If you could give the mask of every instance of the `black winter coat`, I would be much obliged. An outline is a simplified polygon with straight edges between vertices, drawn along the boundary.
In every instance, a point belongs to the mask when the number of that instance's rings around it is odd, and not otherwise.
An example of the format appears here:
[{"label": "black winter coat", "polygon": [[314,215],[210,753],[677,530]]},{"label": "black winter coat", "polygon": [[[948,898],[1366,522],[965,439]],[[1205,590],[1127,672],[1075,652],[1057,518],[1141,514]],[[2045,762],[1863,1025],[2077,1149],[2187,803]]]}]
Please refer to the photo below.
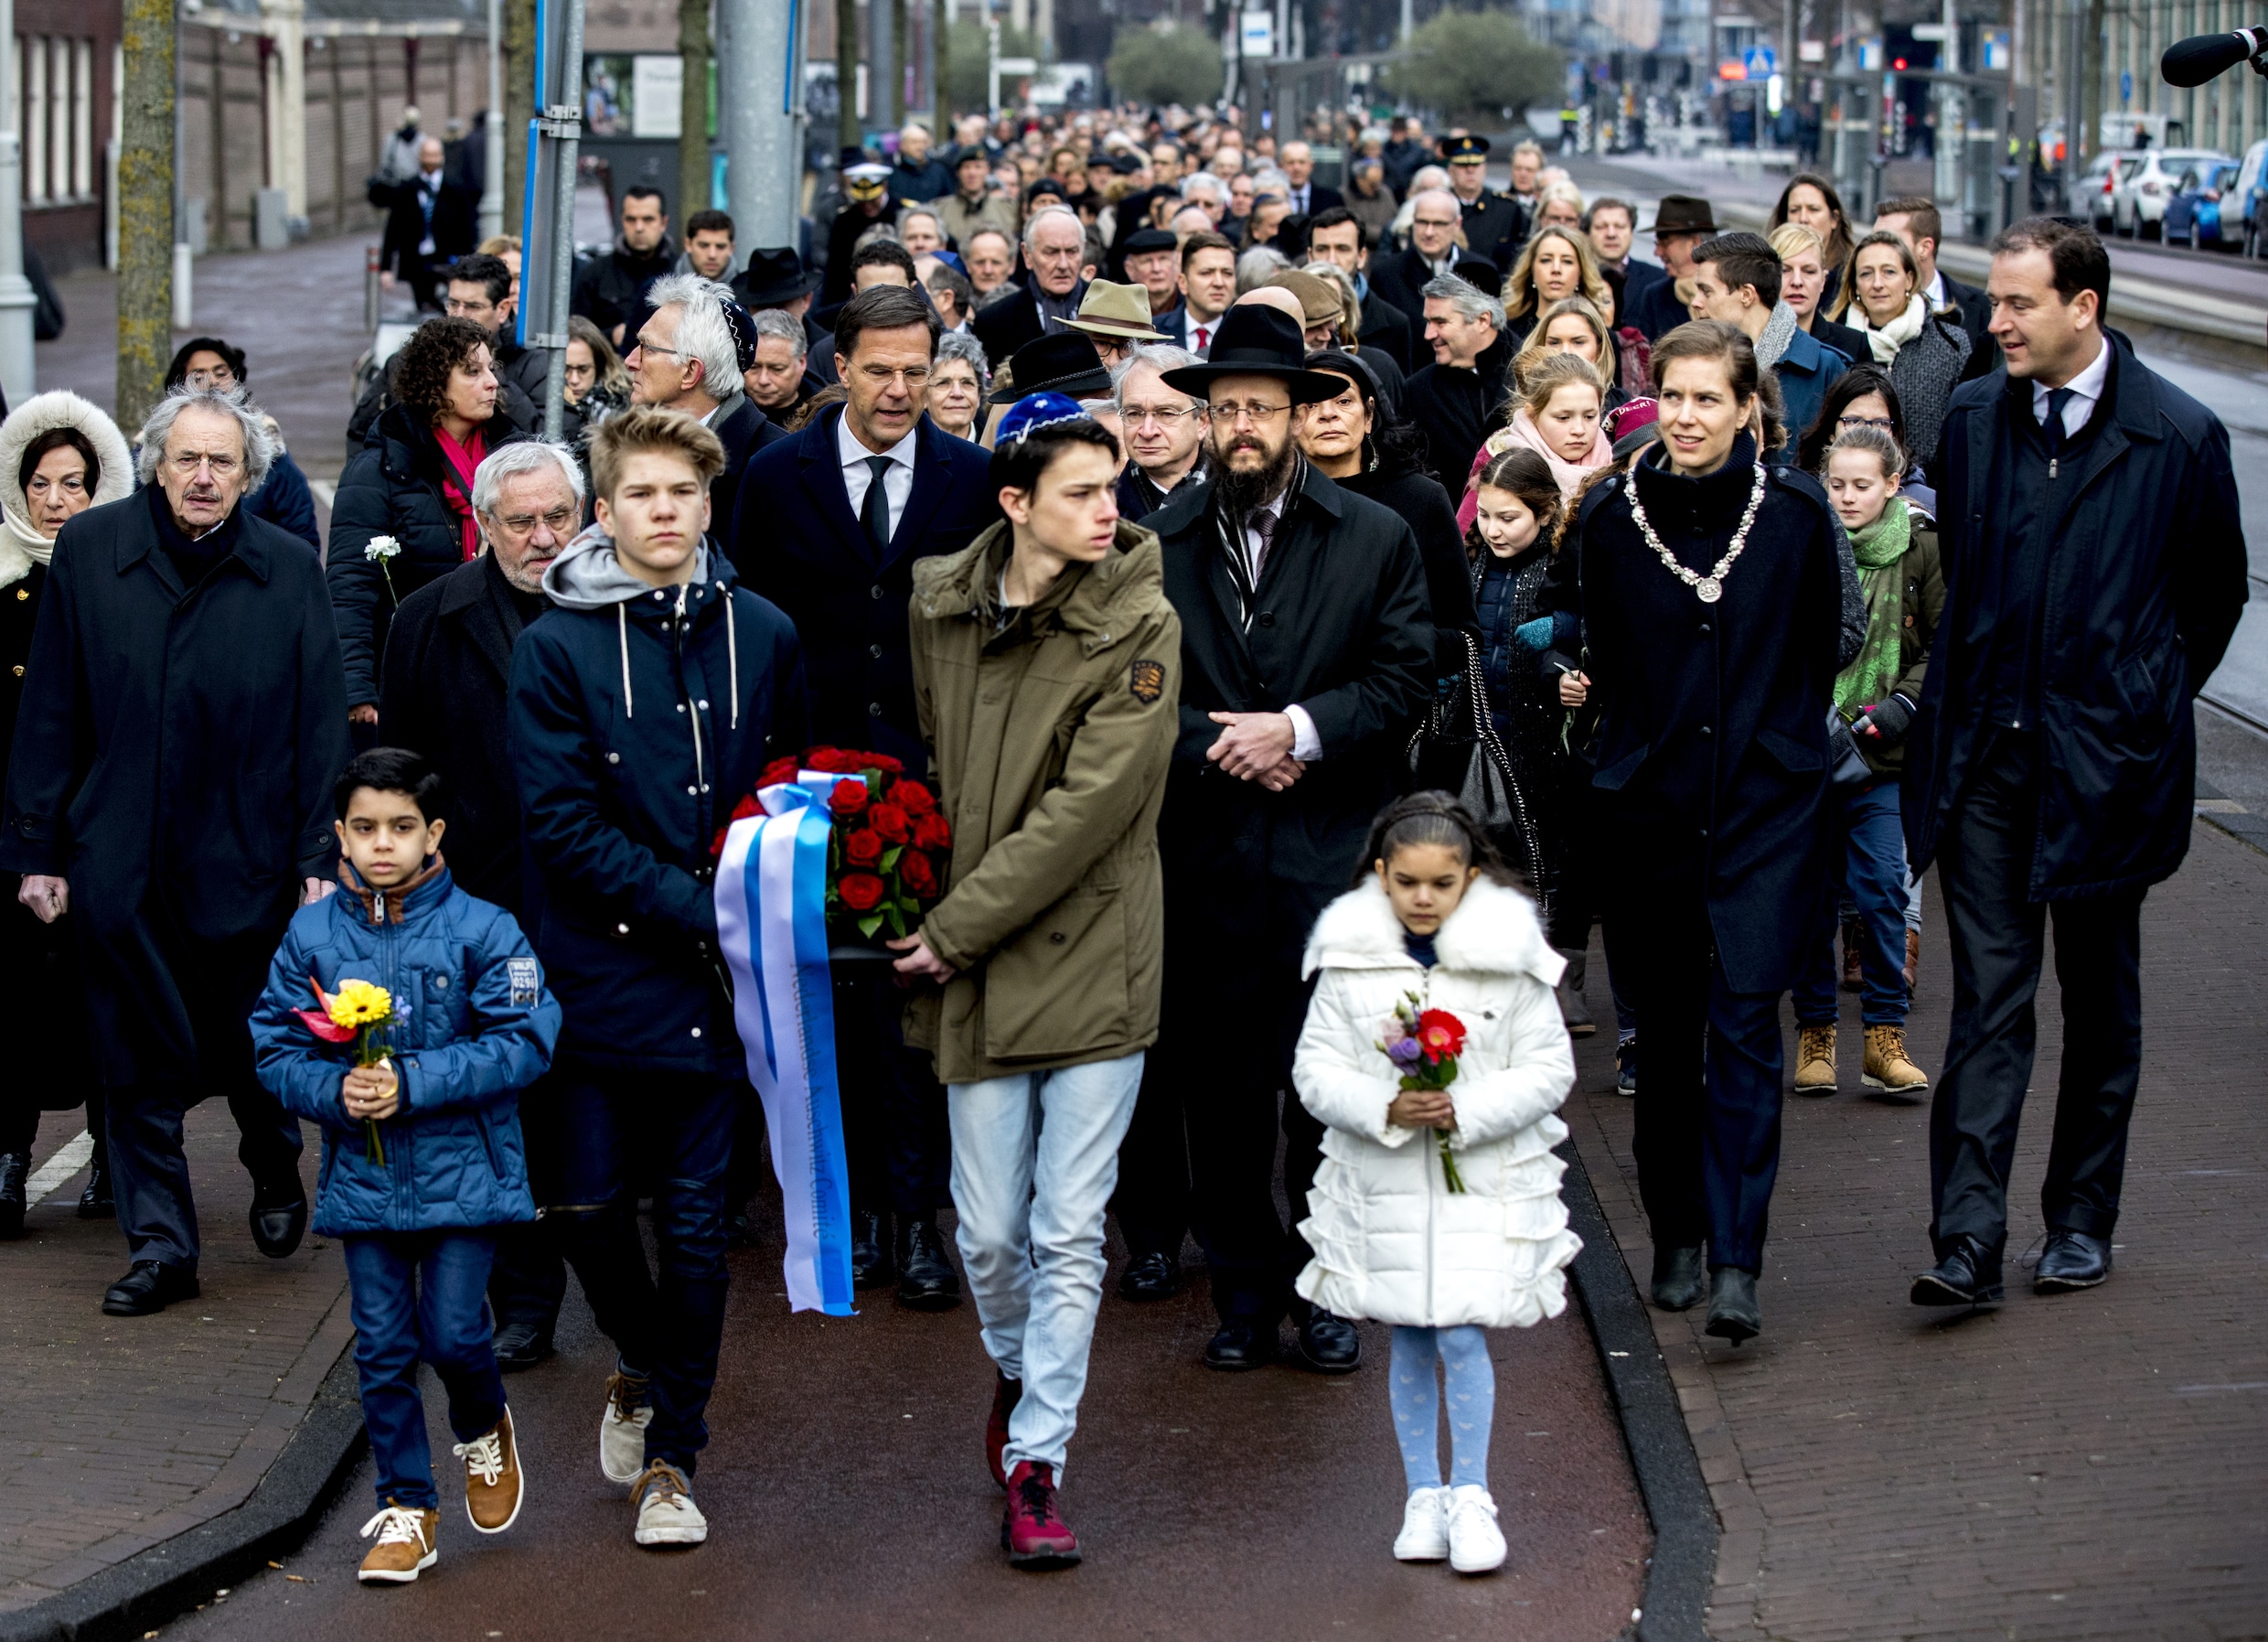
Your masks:
[{"label": "black winter coat", "polygon": [[40,606],[9,766],[0,871],[65,875],[71,883],[71,918],[85,919],[80,944],[103,941],[131,925],[161,876],[183,934],[216,943],[272,928],[280,936],[305,877],[329,876],[336,858],[331,785],[349,753],[338,647],[321,569],[302,542],[265,521],[238,516],[230,552],[194,587],[187,588],[162,543],[155,510],[167,504],[155,487],[74,517],[59,535]]},{"label": "black winter coat", "polygon": [[[2049,552],[2038,612],[2042,671],[2038,832],[2027,880],[2030,897],[2043,901],[2134,892],[2173,875],[2188,848],[2195,792],[2194,698],[2224,656],[2248,596],[2248,563],[2226,429],[2209,409],[2151,370],[2113,338],[2119,351],[2094,430],[2077,459],[2086,465]],[[2014,460],[2011,414],[2029,414],[2033,383],[2000,372],[1955,389],[1945,426],[1937,527],[1948,589],[1916,722],[1909,738],[1901,798],[1914,870],[1933,858],[1949,827],[1985,723],[1988,651],[1970,636],[1991,620],[2001,581],[1985,521],[1995,468]]]},{"label": "black winter coat", "polygon": [[1429,264],[1413,246],[1397,252],[1375,254],[1366,271],[1371,295],[1400,312],[1407,319],[1411,334],[1408,346],[1411,363],[1421,368],[1431,360],[1430,348],[1423,341],[1423,286],[1435,276]]},{"label": "black winter coat", "polygon": [[[985,349],[990,366],[996,370],[1010,361],[1015,352],[1027,343],[1040,338],[1047,330],[1033,293],[1037,277],[1028,275],[1023,289],[979,309],[969,322],[971,330]],[[1084,283],[1071,294],[1075,303],[1085,295]]]},{"label": "black winter coat", "polygon": [[760,448],[788,437],[788,433],[744,394],[734,394],[724,413],[709,424],[724,446],[725,466],[711,488],[711,510],[710,534],[714,542],[728,545],[735,540],[735,512],[743,471],[748,459]]},{"label": "black winter coat", "polygon": [[1775,467],[1743,553],[1723,579],[1721,601],[1707,605],[1662,563],[1632,519],[1629,490],[1634,482],[1657,535],[1685,566],[1706,574],[1726,551],[1751,493],[1755,446],[1743,434],[1724,468],[1697,480],[1666,472],[1651,454],[1635,471],[1594,484],[1581,506],[1578,571],[1593,701],[1599,712],[1594,783],[1606,828],[1607,889],[1616,911],[1642,928],[1649,919],[1704,902],[1728,983],[1737,993],[1777,993],[1792,985],[1814,929],[1827,883],[1820,814],[1827,783],[1825,721],[1839,665],[1843,588],[1828,502],[1816,480],[1796,469]]},{"label": "black winter coat", "polygon": [[[1431,696],[1435,639],[1428,617],[1425,563],[1410,525],[1377,504],[1353,494],[1309,466],[1300,493],[1288,503],[1261,578],[1250,628],[1245,628],[1211,508],[1211,483],[1177,488],[1166,505],[1142,521],[1161,539],[1167,595],[1182,621],[1181,725],[1159,837],[1166,865],[1169,940],[1219,951],[1236,951],[1295,973],[1307,935],[1321,909],[1346,887],[1375,813],[1396,792],[1409,734]],[[1222,731],[1211,712],[1278,712],[1296,702],[1314,719],[1323,755],[1284,793],[1225,775],[1204,757]]]},{"label": "black winter coat", "polygon": [[[447,466],[433,432],[408,406],[397,403],[384,412],[342,474],[333,502],[327,567],[350,704],[377,703],[380,692],[379,668],[397,603],[465,562],[459,520],[444,499],[442,485]],[[488,450],[530,436],[499,414],[486,425]],[[394,536],[401,551],[382,567],[367,557],[368,543],[380,534]]]},{"label": "black winter coat", "polygon": [[686,617],[678,617],[678,590],[655,590],[603,610],[555,609],[527,628],[514,652],[507,719],[510,766],[518,779],[530,878],[530,936],[567,1018],[560,1051],[599,1068],[745,1076],[716,939],[711,843],[770,759],[808,746],[809,729],[799,645],[792,624],[770,603],[738,586],[730,564],[711,554],[704,579],[685,590]]},{"label": "black winter coat", "polygon": [[918,771],[928,760],[915,704],[908,614],[916,559],[960,551],[1000,517],[986,450],[941,432],[925,415],[920,419],[914,485],[885,560],[879,563],[848,500],[836,440],[842,409],[831,406],[797,433],[757,452],[744,473],[743,490],[751,504],[742,510],[732,556],[746,585],[786,613],[801,638],[811,692],[815,734],[822,743],[891,754]]},{"label": "black winter coat", "polygon": [[1464,671],[1467,658],[1460,633],[1478,633],[1469,563],[1453,507],[1445,489],[1434,478],[1419,472],[1407,471],[1389,478],[1371,471],[1336,481],[1342,488],[1377,503],[1410,524],[1423,561],[1428,594],[1428,615],[1437,632],[1436,673],[1441,679]]},{"label": "black winter coat", "polygon": [[1412,372],[1414,352],[1419,342],[1419,327],[1401,308],[1376,293],[1374,286],[1372,299],[1362,302],[1357,338],[1365,356],[1375,350],[1390,356],[1405,379]]},{"label": "black winter coat", "polygon": [[519,800],[508,750],[506,707],[513,649],[523,629],[520,605],[492,554],[486,553],[405,597],[388,635],[380,705],[383,744],[421,752],[441,771],[452,800],[445,853],[457,883],[470,894],[519,914],[523,907]]},{"label": "black winter coat", "polygon": [[1453,478],[1461,484],[1482,445],[1499,424],[1509,394],[1508,370],[1516,347],[1506,333],[1478,357],[1472,369],[1430,363],[1409,379],[1406,392],[1406,414],[1420,434],[1429,468],[1445,482]]},{"label": "black winter coat", "polygon": [[[666,233],[650,253],[632,252],[618,237],[614,248],[581,266],[572,281],[570,312],[588,317],[613,343],[616,327],[626,327],[638,313],[647,285],[673,270],[679,252]],[[632,343],[626,332],[617,346],[617,351],[626,354]]]}]

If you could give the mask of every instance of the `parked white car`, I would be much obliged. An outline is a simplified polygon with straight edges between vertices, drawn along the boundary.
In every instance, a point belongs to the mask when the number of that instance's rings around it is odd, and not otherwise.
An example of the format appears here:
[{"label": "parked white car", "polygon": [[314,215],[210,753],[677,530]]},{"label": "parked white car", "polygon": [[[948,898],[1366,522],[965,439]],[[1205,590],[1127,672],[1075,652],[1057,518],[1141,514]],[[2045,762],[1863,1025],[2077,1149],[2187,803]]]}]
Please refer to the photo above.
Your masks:
[{"label": "parked white car", "polygon": [[2186,170],[2216,162],[2233,163],[2233,157],[2218,151],[2196,148],[2145,149],[2135,158],[2135,163],[2119,166],[2113,194],[2112,231],[2134,238],[2155,237],[2160,233],[2167,203],[2177,189]]},{"label": "parked white car", "polygon": [[2086,169],[2068,184],[2067,209],[2070,215],[2090,221],[2098,232],[2108,232],[2112,221],[2113,195],[2120,168],[2135,157],[2138,151],[2129,150],[2098,150]]}]

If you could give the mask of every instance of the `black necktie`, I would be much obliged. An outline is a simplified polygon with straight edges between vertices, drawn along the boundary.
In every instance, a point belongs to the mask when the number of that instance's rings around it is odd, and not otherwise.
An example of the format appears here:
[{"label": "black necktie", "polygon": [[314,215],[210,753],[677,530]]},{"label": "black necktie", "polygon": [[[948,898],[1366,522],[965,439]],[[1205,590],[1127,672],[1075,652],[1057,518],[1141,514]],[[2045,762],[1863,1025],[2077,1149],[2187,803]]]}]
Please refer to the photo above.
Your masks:
[{"label": "black necktie", "polygon": [[2045,447],[2052,461],[2059,459],[2066,442],[2065,411],[2075,392],[2068,387],[2050,391],[2042,428]]},{"label": "black necktie", "polygon": [[891,537],[888,502],[884,479],[891,465],[891,458],[886,456],[874,456],[864,458],[872,474],[861,508],[861,523],[880,557],[887,553]]}]

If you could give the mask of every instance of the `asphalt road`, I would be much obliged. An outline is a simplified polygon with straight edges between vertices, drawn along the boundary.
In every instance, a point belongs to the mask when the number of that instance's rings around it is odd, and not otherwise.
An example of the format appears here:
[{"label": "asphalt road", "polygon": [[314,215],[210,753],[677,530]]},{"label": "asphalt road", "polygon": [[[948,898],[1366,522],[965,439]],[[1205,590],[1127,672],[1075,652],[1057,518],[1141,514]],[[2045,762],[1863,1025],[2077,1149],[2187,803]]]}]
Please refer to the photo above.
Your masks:
[{"label": "asphalt road", "polygon": [[1492,1334],[1499,1382],[1492,1478],[1512,1552],[1504,1571],[1477,1581],[1391,1559],[1403,1491],[1385,1407],[1384,1330],[1365,1329],[1364,1370],[1329,1380],[1282,1368],[1220,1377],[1198,1364],[1212,1313],[1202,1288],[1158,1307],[1106,1301],[1063,1502],[1088,1555],[1079,1568],[1044,1576],[1011,1572],[997,1544],[1001,1497],[984,1469],[980,1443],[991,1381],[971,1308],[924,1318],[883,1301],[852,1320],[786,1314],[774,1244],[736,1255],[724,1359],[696,1495],[712,1526],[705,1548],[658,1554],[632,1545],[630,1507],[596,1469],[595,1433],[610,1352],[572,1292],[558,1359],[508,1381],[530,1479],[527,1509],[508,1535],[484,1540],[467,1525],[432,1377],[426,1389],[443,1499],[440,1564],[410,1588],[363,1589],[353,1577],[373,1496],[367,1462],[300,1553],[162,1629],[166,1637],[436,1642],[443,1638],[673,1637],[878,1638],[1526,1638],[1603,1642],[1623,1627],[1639,1598],[1650,1537],[1587,1328],[1576,1310],[1540,1327]]}]

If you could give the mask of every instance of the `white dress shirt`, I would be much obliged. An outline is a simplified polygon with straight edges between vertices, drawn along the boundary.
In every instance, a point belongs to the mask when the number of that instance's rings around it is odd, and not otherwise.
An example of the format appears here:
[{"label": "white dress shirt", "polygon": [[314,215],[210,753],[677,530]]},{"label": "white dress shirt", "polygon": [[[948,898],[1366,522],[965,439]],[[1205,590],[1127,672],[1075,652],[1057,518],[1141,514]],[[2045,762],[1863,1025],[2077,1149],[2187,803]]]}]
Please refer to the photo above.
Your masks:
[{"label": "white dress shirt", "polygon": [[876,456],[886,456],[891,464],[883,479],[889,536],[893,537],[911,497],[919,418],[911,431],[887,452],[872,452],[850,432],[846,415],[838,419],[838,449],[844,481],[853,518],[861,516],[868,488],[873,477],[869,460]]},{"label": "white dress shirt", "polygon": [[[2105,389],[2110,364],[2111,347],[2106,339],[2099,339],[2096,359],[2063,386],[2072,392],[2063,408],[2063,424],[2067,436],[2076,434],[2086,425]],[[2033,406],[2036,418],[2045,419],[2050,389],[2035,379]]]},{"label": "white dress shirt", "polygon": [[[1295,703],[1282,710],[1293,726],[1295,738],[1290,757],[1302,763],[1311,763],[1321,757],[1323,750],[1317,727],[1306,708]],[[1244,531],[1247,567],[1252,584],[1257,591],[1264,566],[1262,536],[1248,521]],[[1276,519],[1279,530],[1283,513],[1289,494],[1289,487],[1255,511]]]},{"label": "white dress shirt", "polygon": [[[1185,307],[1182,317],[1184,335],[1182,345],[1203,360],[1207,357],[1213,338],[1217,332],[1220,319],[1200,320]],[[1201,328],[1204,334],[1201,339],[1199,334]]]}]

